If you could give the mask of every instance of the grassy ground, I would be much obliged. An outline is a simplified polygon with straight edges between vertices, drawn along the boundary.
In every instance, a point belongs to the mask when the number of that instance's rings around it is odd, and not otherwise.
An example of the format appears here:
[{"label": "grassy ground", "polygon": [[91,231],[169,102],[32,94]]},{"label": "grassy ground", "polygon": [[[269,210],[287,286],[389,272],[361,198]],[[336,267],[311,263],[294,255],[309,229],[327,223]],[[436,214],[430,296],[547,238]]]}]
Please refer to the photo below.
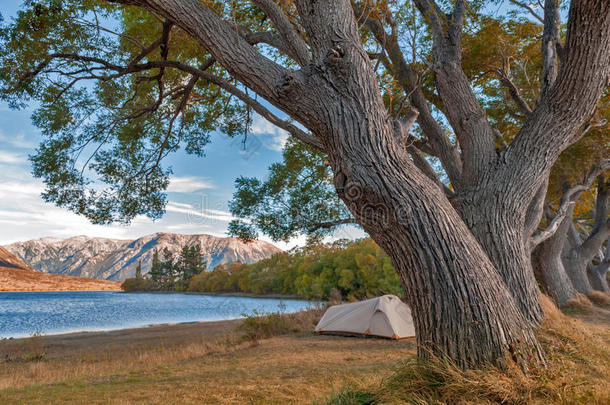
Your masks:
[{"label": "grassy ground", "polygon": [[[0,344],[0,355],[10,353],[10,361],[0,364],[0,404],[46,404],[67,403],[90,404],[167,404],[200,403],[213,404],[284,403],[307,403],[313,400],[323,400],[344,386],[376,384],[397,362],[414,355],[414,339],[400,341],[324,336],[315,336],[308,332],[321,313],[312,311],[286,319],[250,320],[245,328],[239,326],[241,322],[217,323],[215,328],[207,330],[196,324],[177,326],[177,335],[163,333],[163,326],[152,332],[142,330],[138,340],[142,346],[128,339],[129,332],[114,337],[99,333],[87,337],[82,334],[63,339],[38,337],[32,339]],[[111,340],[119,340],[121,347],[110,345]],[[82,343],[93,338],[93,348]],[[289,333],[284,336],[268,337],[275,333]],[[224,332],[221,336],[213,332],[223,328]]]},{"label": "grassy ground", "polygon": [[184,403],[229,404],[295,403],[340,404],[414,403],[605,404],[610,403],[610,311],[593,307],[567,317],[545,301],[547,319],[539,333],[548,355],[549,367],[535,371],[527,378],[514,369],[506,374],[494,369],[464,372],[442,362],[419,363],[414,360],[415,345],[413,340],[396,341],[313,335],[309,332],[321,311],[290,316],[204,324],[177,325],[118,332],[0,342],[0,404],[50,404],[61,403],[94,404],[180,404]]}]

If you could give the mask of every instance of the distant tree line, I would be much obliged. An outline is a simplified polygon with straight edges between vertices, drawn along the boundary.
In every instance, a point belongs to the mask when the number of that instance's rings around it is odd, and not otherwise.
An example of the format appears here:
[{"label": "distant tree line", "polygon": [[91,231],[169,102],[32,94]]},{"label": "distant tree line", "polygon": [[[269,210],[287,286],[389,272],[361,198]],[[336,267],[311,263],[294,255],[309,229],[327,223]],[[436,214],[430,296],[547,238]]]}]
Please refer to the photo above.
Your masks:
[{"label": "distant tree line", "polygon": [[163,258],[159,259],[159,251],[155,250],[150,271],[146,277],[142,276],[141,261],[138,264],[136,271],[136,277],[128,279],[122,284],[122,289],[126,291],[185,291],[189,286],[190,280],[195,276],[205,271],[207,264],[204,259],[199,245],[184,246],[177,257],[165,247],[162,251]]},{"label": "distant tree line", "polygon": [[253,264],[229,263],[215,267],[212,271],[200,273],[191,280],[188,290],[206,292],[239,292],[259,294],[284,294],[297,295],[313,299],[327,299],[338,292],[344,300],[361,299],[386,294],[404,295],[398,277],[388,257],[371,238],[348,243],[341,242],[330,245],[315,245],[299,249],[289,253],[281,253]]},{"label": "distant tree line", "polygon": [[371,238],[367,238],[353,242],[340,241],[330,245],[317,244],[278,254],[253,264],[244,264],[236,262],[219,265],[210,271],[203,271],[205,267],[199,249],[185,247],[176,261],[170,252],[164,249],[162,259],[155,253],[151,270],[145,277],[139,276],[125,281],[122,288],[126,291],[182,291],[224,293],[236,292],[258,294],[274,294],[297,295],[312,299],[327,299],[340,297],[345,300],[361,299],[386,294],[404,295],[397,275],[388,257]]}]

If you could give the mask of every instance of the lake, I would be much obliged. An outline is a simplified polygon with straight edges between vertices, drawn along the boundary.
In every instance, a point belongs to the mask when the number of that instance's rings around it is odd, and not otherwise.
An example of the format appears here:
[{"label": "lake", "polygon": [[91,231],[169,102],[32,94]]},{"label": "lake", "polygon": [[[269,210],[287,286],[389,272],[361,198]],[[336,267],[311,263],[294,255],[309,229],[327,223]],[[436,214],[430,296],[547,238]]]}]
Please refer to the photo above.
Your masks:
[{"label": "lake", "polygon": [[197,295],[193,294],[159,294],[143,293],[131,294],[109,291],[70,291],[68,292],[0,292],[0,338],[16,337],[26,337],[36,333],[53,334],[80,331],[92,331],[122,329],[157,324],[202,321],[212,321],[242,318],[244,314],[278,312],[296,312],[312,307],[313,303],[305,300],[287,299]]}]

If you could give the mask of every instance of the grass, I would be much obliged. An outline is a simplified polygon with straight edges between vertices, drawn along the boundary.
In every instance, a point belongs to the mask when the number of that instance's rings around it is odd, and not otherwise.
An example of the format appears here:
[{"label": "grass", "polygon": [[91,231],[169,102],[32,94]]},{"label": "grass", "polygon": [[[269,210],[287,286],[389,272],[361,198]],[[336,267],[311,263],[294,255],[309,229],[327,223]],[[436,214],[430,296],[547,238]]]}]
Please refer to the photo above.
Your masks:
[{"label": "grass", "polygon": [[[19,361],[0,361],[0,404],[53,404],[57,403],[118,404],[196,403],[217,404],[269,404],[307,403],[339,405],[412,403],[419,404],[610,404],[610,387],[607,377],[610,373],[610,310],[594,307],[586,314],[577,315],[582,321],[559,311],[547,297],[542,298],[546,319],[539,331],[539,337],[546,351],[549,363],[547,368],[533,369],[530,376],[525,376],[517,369],[502,372],[493,368],[464,371],[440,359],[421,361],[415,359],[414,340],[395,341],[312,335],[310,330],[323,311],[319,309],[297,314],[272,314],[266,317],[249,317],[237,327],[231,325],[226,334],[193,336],[188,340],[136,346],[121,346],[101,349],[91,348],[69,354],[36,344],[16,352],[22,354]],[[47,353],[41,358],[29,357],[27,353]],[[7,347],[0,341],[0,353]]]},{"label": "grass", "polygon": [[280,324],[281,328],[263,328],[265,335],[261,335],[259,326],[270,323],[267,319],[252,320],[250,326],[242,326],[220,338],[211,340],[204,336],[185,343],[178,342],[142,347],[116,347],[111,350],[93,348],[59,356],[51,349],[43,359],[24,362],[0,363],[0,404],[53,404],[57,403],[116,404],[162,404],[171,403],[242,404],[246,403],[265,404],[307,403],[315,399],[323,400],[340,387],[358,383],[375,384],[403,358],[414,356],[415,344],[412,339],[398,342],[375,339],[360,339],[313,335],[309,328],[321,313],[319,309],[293,315],[279,315],[281,322],[272,321],[272,325]]},{"label": "grass", "polygon": [[256,312],[246,317],[243,323],[238,327],[238,331],[242,333],[241,340],[255,342],[261,339],[267,339],[276,336],[280,336],[295,333],[300,333],[312,331],[320,318],[321,318],[326,308],[317,308],[306,311],[292,314],[273,313],[265,314]]},{"label": "grass", "polygon": [[[541,301],[547,317],[538,332],[539,338],[547,353],[548,367],[531,370],[531,375],[526,376],[516,367],[504,372],[492,367],[476,370],[462,370],[448,362],[436,357],[430,360],[408,359],[395,367],[393,372],[379,383],[364,390],[359,386],[353,388],[345,387],[343,391],[327,400],[328,405],[346,403],[352,404],[395,403],[430,404],[610,404],[610,383],[608,379],[610,372],[610,330],[607,325],[593,325],[565,315],[557,309],[548,297],[542,297]],[[355,398],[350,402],[342,402],[351,395]],[[607,313],[601,312],[604,320],[608,320]],[[591,312],[600,313],[600,309],[591,308]]]},{"label": "grass", "polygon": [[600,307],[605,308],[610,308],[610,296],[600,291],[593,291],[586,297],[594,304]]},{"label": "grass", "polygon": [[24,363],[40,361],[44,359],[46,355],[45,345],[39,333],[34,333],[29,339],[16,341],[11,339],[2,339],[3,346],[1,363]]}]

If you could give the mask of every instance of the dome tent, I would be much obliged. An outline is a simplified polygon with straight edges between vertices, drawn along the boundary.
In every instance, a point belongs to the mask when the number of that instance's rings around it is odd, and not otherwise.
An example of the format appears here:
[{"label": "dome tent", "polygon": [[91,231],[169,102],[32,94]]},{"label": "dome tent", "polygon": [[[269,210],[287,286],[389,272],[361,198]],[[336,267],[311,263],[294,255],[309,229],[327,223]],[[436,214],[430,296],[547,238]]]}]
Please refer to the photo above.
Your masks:
[{"label": "dome tent", "polygon": [[363,301],[333,306],[328,309],[316,326],[315,333],[338,333],[384,337],[394,339],[399,339],[416,336],[410,308],[397,297],[392,294]]}]

